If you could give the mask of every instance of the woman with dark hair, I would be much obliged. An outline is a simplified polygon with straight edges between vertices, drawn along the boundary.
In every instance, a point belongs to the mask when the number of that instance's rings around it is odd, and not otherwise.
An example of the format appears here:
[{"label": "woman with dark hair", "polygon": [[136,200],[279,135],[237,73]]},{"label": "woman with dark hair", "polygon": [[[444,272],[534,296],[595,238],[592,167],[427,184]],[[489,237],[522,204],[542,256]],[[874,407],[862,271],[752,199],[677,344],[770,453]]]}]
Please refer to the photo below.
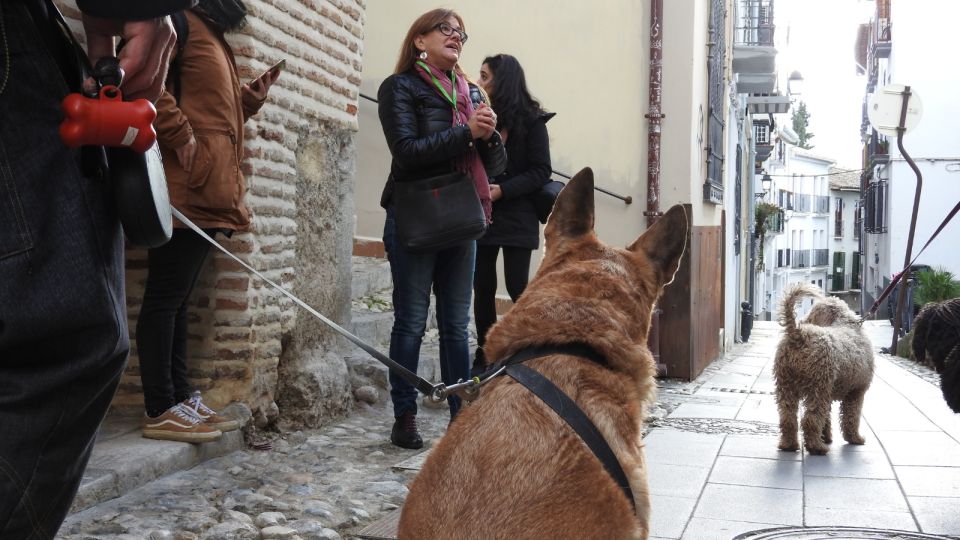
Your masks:
[{"label": "woman with dark hair", "polygon": [[[383,240],[390,264],[393,281],[394,322],[390,342],[390,357],[416,373],[432,289],[436,297],[436,311],[440,337],[441,378],[448,385],[469,377],[468,323],[476,243],[472,240],[429,253],[414,253],[407,250],[397,239],[393,193],[395,183],[422,179],[457,171],[465,172],[472,180],[489,222],[491,210],[488,177],[501,173],[507,159],[496,128],[496,114],[483,103],[475,108],[470,99],[470,89],[458,61],[467,36],[461,17],[450,9],[435,9],[420,16],[411,26],[403,42],[394,74],[384,80],[378,91],[379,117],[392,158],[391,169],[381,200],[387,212]],[[397,446],[414,449],[421,448],[423,443],[416,426],[417,392],[413,386],[391,372],[390,379],[395,420],[390,439]],[[461,407],[460,398],[452,395],[448,400],[452,420]]]},{"label": "woman with dark hair", "polygon": [[[200,0],[196,7],[176,15],[185,24],[171,68],[167,89],[157,101],[156,130],[172,205],[209,234],[249,231],[250,219],[244,200],[246,185],[240,166],[243,152],[244,121],[259,111],[279,73],[270,71],[248,84],[240,84],[233,53],[223,35],[242,26],[247,11],[241,0]],[[203,238],[176,220],[171,241],[148,251],[148,275],[136,328],[136,340],[146,412],[142,427],[143,437],[188,442],[205,442],[218,439],[223,431],[238,429],[239,422],[218,414],[201,400],[200,392],[192,390],[187,374],[188,299],[202,269],[210,246]]]},{"label": "woman with dark hair", "polygon": [[535,207],[530,196],[548,183],[552,172],[546,123],[555,114],[545,112],[538,101],[532,97],[527,87],[524,71],[515,57],[507,54],[486,57],[482,64],[478,83],[489,95],[492,107],[498,112],[497,129],[504,142],[508,157],[507,167],[503,173],[492,178],[490,187],[493,213],[493,221],[484,236],[478,240],[474,281],[474,312],[478,341],[473,369],[475,373],[483,370],[487,361],[483,352],[486,333],[496,321],[497,260],[500,249],[504,255],[504,275],[508,294],[515,303],[527,285],[532,250],[539,248],[540,229]]}]

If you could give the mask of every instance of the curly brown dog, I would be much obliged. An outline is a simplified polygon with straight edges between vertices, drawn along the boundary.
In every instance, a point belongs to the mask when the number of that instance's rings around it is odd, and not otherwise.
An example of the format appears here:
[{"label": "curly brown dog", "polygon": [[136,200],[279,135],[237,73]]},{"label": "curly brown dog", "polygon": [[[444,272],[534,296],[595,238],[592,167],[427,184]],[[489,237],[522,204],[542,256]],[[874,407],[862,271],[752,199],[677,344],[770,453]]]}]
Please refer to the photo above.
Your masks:
[{"label": "curly brown dog", "polygon": [[912,348],[915,358],[918,362],[925,363],[928,352],[934,368],[941,377],[941,387],[944,398],[950,408],[955,412],[960,413],[960,298],[935,303],[927,303],[915,318]]},{"label": "curly brown dog", "polygon": [[[872,381],[874,363],[871,343],[862,329],[860,319],[841,300],[831,297],[825,298],[817,287],[807,284],[796,284],[787,289],[781,303],[778,321],[785,329],[774,359],[774,373],[781,434],[779,445],[780,450],[793,451],[798,450],[798,406],[803,399],[804,413],[801,423],[805,448],[812,454],[825,454],[832,439],[830,414],[833,400],[841,401],[841,430],[844,440],[852,444],[864,444],[864,439],[858,432],[864,396]],[[806,320],[798,324],[795,317],[795,307],[806,296],[817,300]]]},{"label": "curly brown dog", "polygon": [[399,520],[399,539],[439,539],[648,538],[650,504],[642,445],[642,427],[647,406],[655,397],[655,364],[646,344],[653,304],[677,271],[687,238],[687,219],[682,206],[674,206],[625,250],[601,244],[594,232],[593,173],[585,168],[561,192],[545,229],[546,255],[536,275],[516,305],[490,331],[486,342],[487,358],[495,362],[534,345],[584,343],[605,357],[602,364],[573,355],[555,354],[526,361],[526,365],[549,379],[584,411],[608,443],[626,475],[635,500],[631,502],[575,432],[537,396],[509,377],[500,377],[485,386],[481,396],[463,410],[433,450],[413,484]]}]

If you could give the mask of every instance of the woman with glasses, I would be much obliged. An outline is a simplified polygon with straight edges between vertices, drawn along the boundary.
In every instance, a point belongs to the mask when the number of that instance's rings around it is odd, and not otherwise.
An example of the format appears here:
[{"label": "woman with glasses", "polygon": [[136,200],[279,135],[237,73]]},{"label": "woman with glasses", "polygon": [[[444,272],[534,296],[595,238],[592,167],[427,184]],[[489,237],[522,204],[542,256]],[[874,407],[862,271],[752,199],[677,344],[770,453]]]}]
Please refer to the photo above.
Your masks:
[{"label": "woman with glasses", "polygon": [[[387,212],[383,238],[391,268],[393,283],[394,322],[391,336],[390,357],[416,373],[432,289],[436,297],[436,309],[440,338],[441,379],[448,385],[469,377],[469,350],[467,330],[476,244],[471,241],[429,253],[411,253],[397,240],[393,193],[395,183],[427,178],[461,170],[472,178],[489,222],[491,211],[488,177],[500,174],[506,163],[506,155],[495,127],[497,121],[493,109],[483,104],[473,105],[467,80],[458,63],[467,36],[461,17],[450,9],[435,9],[422,15],[413,22],[403,42],[394,74],[384,80],[378,91],[379,115],[386,140],[392,156],[391,170],[380,202]],[[421,448],[423,443],[416,426],[417,390],[411,385],[391,372],[391,395],[396,419],[390,439],[397,446],[414,449]],[[452,420],[462,404],[457,396],[448,397]]]},{"label": "woman with glasses", "polygon": [[546,124],[555,113],[546,113],[528,90],[523,69],[515,57],[507,54],[499,54],[483,59],[478,82],[490,97],[491,104],[498,113],[497,129],[502,138],[509,158],[505,172],[491,179],[491,192],[493,220],[485,235],[478,240],[474,281],[474,311],[478,342],[473,368],[474,374],[484,370],[486,362],[483,352],[486,333],[496,321],[497,260],[499,251],[503,251],[505,285],[511,298],[515,303],[527,285],[532,251],[539,247],[540,232],[537,214],[531,196],[549,182],[552,169],[549,148],[549,140]]}]

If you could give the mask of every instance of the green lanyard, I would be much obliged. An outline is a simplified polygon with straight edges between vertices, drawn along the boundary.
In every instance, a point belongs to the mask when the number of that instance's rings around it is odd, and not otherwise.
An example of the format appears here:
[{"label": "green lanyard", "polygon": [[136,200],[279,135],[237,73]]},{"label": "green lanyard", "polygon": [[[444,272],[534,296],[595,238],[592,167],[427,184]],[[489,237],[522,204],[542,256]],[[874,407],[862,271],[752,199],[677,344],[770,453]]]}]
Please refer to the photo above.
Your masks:
[{"label": "green lanyard", "polygon": [[454,110],[455,118],[457,113],[456,108],[457,99],[456,76],[456,71],[451,69],[452,89],[452,95],[448,93],[440,82],[432,72],[428,65],[421,61],[415,62],[428,73],[429,73],[432,80],[435,85],[441,93],[451,104]]}]

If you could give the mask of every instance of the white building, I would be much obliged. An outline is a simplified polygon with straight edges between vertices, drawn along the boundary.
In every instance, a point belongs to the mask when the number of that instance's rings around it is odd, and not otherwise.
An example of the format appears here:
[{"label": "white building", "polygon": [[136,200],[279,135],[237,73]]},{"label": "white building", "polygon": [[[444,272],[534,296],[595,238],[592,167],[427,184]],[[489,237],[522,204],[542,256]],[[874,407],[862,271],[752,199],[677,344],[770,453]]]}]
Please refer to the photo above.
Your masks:
[{"label": "white building", "polygon": [[860,295],[861,281],[859,244],[860,236],[859,220],[860,214],[860,171],[848,171],[831,167],[829,174],[831,222],[829,249],[829,258],[831,262],[828,292],[845,300],[854,311],[860,311]]},{"label": "white building", "polygon": [[784,289],[791,284],[799,282],[812,283],[826,292],[829,264],[830,207],[829,202],[828,174],[833,160],[816,156],[796,146],[796,135],[788,128],[782,128],[778,132],[771,157],[766,161],[766,173],[772,180],[770,189],[763,197],[763,202],[775,204],[781,209],[782,224],[771,228],[764,241],[763,258],[763,271],[758,273],[757,302],[757,317],[768,320],[774,318]]},{"label": "white building", "polygon": [[[863,305],[867,309],[904,264],[916,184],[916,176],[897,148],[896,138],[879,135],[867,122],[867,107],[871,94],[890,84],[908,85],[921,97],[923,115],[918,125],[903,137],[905,151],[914,159],[924,179],[913,247],[914,256],[960,198],[960,140],[956,133],[955,121],[960,117],[960,104],[956,97],[960,76],[947,59],[936,56],[938,52],[949,52],[956,23],[960,18],[960,3],[955,0],[877,0],[875,17],[870,24],[861,25],[857,51],[857,62],[868,75],[861,135],[865,143],[863,189]],[[954,219],[916,262],[945,268],[960,276],[960,221]],[[885,305],[879,315],[886,315]]]}]

